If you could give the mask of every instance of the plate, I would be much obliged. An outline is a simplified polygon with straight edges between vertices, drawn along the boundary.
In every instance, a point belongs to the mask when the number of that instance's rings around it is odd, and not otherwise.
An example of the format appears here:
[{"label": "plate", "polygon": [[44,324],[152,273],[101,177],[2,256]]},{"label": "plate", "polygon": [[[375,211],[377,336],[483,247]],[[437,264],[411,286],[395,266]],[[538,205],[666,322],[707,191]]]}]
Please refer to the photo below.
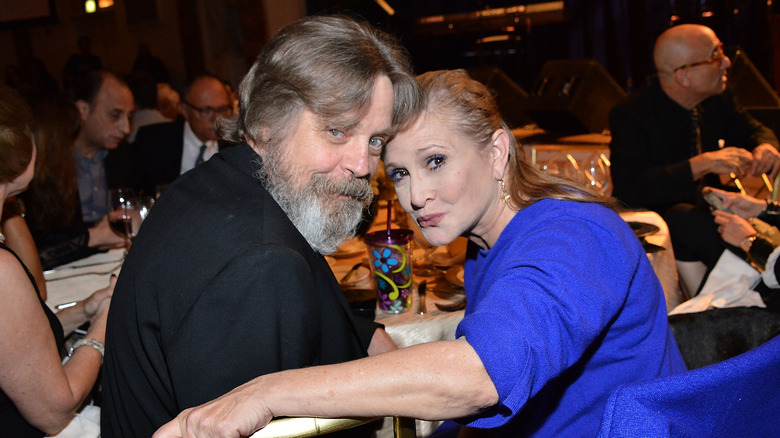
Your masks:
[{"label": "plate", "polygon": [[462,265],[457,265],[448,269],[445,273],[445,279],[455,286],[464,287],[464,269]]},{"label": "plate", "polygon": [[660,230],[657,226],[652,224],[640,222],[627,222],[632,229],[638,238],[642,238],[656,233]]},{"label": "plate", "polygon": [[354,256],[360,255],[366,252],[366,247],[364,243],[360,240],[352,239],[340,245],[335,253],[331,254],[332,257],[339,258],[353,257]]},{"label": "plate", "polygon": [[[348,281],[341,283],[342,286],[346,286],[355,285],[360,282],[369,278],[370,272],[368,268],[364,266],[360,266],[350,277]],[[352,265],[338,264],[331,267],[335,277],[339,281],[347,274],[352,267]]]}]

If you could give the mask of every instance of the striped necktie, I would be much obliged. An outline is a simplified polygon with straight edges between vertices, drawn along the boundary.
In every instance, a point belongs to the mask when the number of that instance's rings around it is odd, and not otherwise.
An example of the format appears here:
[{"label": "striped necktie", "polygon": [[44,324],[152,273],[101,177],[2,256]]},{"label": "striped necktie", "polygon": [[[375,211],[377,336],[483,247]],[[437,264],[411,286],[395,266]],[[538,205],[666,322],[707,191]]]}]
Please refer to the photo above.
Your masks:
[{"label": "striped necktie", "polygon": [[691,129],[692,133],[691,144],[691,157],[698,155],[702,153],[700,124],[698,107],[694,107],[690,112],[691,116]]}]

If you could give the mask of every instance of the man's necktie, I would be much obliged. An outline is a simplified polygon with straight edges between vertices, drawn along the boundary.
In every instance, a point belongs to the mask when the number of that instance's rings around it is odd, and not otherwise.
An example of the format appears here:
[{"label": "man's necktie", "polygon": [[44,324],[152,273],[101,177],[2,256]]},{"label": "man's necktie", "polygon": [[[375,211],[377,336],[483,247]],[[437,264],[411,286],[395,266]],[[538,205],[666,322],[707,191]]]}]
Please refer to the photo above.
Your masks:
[{"label": "man's necktie", "polygon": [[207,147],[204,143],[200,147],[199,153],[197,157],[195,162],[195,166],[196,166],[204,162],[204,154]]},{"label": "man's necktie", "polygon": [[699,116],[699,112],[697,107],[694,107],[691,111],[692,134],[691,145],[691,157],[698,155],[702,153],[701,140],[701,136]]}]

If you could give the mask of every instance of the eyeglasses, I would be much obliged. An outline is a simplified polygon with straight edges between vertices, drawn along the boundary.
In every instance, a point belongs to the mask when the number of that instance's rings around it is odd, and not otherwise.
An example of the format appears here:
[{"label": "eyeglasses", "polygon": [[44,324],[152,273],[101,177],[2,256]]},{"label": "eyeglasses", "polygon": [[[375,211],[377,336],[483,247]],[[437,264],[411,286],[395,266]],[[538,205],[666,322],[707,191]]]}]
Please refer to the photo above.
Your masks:
[{"label": "eyeglasses", "polygon": [[711,57],[705,60],[687,64],[681,66],[674,69],[673,72],[677,72],[679,70],[691,68],[701,65],[716,63],[720,63],[726,56],[724,52],[721,43]]},{"label": "eyeglasses", "polygon": [[223,106],[218,108],[214,108],[210,106],[203,107],[199,107],[194,105],[190,103],[183,99],[182,103],[183,103],[197,112],[200,117],[204,119],[211,119],[217,115],[228,116],[232,115],[233,111],[232,106]]}]

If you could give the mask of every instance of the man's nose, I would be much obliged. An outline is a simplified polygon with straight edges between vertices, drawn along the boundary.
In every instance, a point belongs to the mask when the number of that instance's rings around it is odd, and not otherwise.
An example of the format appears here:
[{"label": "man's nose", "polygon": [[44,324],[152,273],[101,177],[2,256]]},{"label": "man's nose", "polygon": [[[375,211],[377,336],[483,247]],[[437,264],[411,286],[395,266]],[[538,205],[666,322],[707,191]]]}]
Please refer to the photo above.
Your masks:
[{"label": "man's nose", "polygon": [[120,131],[125,135],[129,134],[131,130],[131,121],[129,116],[125,115],[120,118],[119,127]]},{"label": "man's nose", "polygon": [[731,62],[729,57],[725,55],[724,56],[722,60],[721,65],[723,69],[727,69],[731,66]]},{"label": "man's nose", "polygon": [[360,141],[355,141],[354,144],[350,144],[344,153],[343,159],[344,167],[356,177],[360,178],[370,176],[372,171],[369,156],[368,146],[366,142]]}]

